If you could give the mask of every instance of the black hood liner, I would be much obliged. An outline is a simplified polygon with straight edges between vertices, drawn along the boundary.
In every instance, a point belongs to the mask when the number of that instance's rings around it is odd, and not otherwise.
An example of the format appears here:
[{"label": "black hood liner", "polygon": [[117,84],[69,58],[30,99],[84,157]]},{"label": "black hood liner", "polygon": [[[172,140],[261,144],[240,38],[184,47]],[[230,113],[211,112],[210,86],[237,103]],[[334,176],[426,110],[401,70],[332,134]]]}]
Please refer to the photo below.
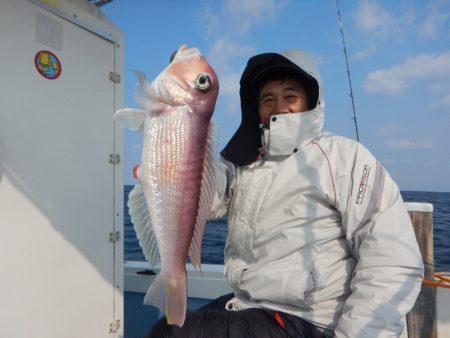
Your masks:
[{"label": "black hood liner", "polygon": [[238,166],[244,166],[253,163],[259,155],[259,151],[262,145],[261,140],[260,121],[256,97],[259,86],[264,83],[268,75],[272,73],[280,73],[295,77],[300,79],[304,85],[308,98],[308,102],[312,103],[310,109],[313,109],[317,103],[319,90],[317,81],[311,76],[294,63],[282,55],[275,53],[263,53],[255,56],[249,59],[240,81],[240,93],[242,117],[241,124],[233,136],[220,154],[227,160]]}]

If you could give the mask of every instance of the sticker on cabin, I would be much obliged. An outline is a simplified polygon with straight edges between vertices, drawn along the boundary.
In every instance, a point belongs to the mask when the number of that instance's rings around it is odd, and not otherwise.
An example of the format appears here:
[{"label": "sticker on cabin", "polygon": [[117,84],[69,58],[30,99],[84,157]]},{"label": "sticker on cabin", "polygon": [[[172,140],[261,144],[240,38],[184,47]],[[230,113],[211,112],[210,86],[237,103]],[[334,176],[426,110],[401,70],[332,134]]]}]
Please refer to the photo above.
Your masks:
[{"label": "sticker on cabin", "polygon": [[53,53],[49,51],[45,50],[40,50],[42,51],[37,52],[35,56],[35,66],[38,72],[44,77],[51,80],[57,79],[60,75],[62,70],[61,63],[57,56]]}]

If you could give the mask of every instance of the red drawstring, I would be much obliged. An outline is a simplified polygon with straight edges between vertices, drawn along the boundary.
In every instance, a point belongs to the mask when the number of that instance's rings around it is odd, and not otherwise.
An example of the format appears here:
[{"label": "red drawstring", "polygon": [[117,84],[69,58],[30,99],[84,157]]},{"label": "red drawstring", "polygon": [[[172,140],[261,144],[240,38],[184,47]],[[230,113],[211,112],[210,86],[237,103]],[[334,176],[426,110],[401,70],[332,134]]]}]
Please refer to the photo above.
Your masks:
[{"label": "red drawstring", "polygon": [[275,311],[274,314],[275,319],[280,326],[284,329],[286,329],[285,324],[281,316],[278,312]]}]

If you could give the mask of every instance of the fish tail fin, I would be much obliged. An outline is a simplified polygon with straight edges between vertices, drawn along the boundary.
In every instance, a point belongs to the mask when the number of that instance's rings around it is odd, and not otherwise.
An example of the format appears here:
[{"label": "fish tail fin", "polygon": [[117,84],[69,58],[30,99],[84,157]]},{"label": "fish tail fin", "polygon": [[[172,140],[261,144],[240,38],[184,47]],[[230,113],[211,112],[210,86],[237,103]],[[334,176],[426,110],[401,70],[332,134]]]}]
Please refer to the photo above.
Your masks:
[{"label": "fish tail fin", "polygon": [[145,295],[144,304],[150,304],[155,306],[165,313],[167,319],[167,323],[171,325],[183,326],[185,319],[187,303],[187,284],[186,275],[180,278],[176,278],[160,275],[155,279]]}]

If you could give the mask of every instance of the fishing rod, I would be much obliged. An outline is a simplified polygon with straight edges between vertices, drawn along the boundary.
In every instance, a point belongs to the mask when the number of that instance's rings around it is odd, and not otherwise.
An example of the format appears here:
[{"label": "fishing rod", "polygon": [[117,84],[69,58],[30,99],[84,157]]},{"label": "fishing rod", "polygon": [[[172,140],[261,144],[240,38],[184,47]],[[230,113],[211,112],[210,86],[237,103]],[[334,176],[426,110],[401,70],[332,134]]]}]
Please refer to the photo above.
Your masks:
[{"label": "fishing rod", "polygon": [[339,0],[335,0],[336,4],[337,12],[339,23],[341,36],[342,38],[343,50],[345,57],[347,72],[348,79],[350,91],[351,103],[352,101],[353,116],[352,120],[354,121],[356,134],[357,141],[359,142],[359,136],[358,129],[354,99],[351,80],[350,72],[347,54],[346,46],[344,36],[343,27],[340,12],[338,1]]}]

